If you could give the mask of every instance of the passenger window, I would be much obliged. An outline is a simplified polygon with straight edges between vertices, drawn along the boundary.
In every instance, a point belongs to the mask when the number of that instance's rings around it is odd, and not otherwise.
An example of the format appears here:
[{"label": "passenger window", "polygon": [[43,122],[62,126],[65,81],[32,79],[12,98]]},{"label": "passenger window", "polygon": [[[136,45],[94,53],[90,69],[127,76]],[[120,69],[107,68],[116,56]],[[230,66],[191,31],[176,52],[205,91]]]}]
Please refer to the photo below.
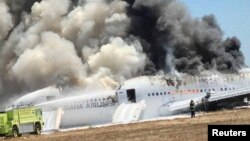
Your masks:
[{"label": "passenger window", "polygon": [[152,93],[152,96],[154,96],[154,93]]},{"label": "passenger window", "polygon": [[150,96],[150,94],[147,95]]},{"label": "passenger window", "polygon": [[162,92],[159,94],[162,95]]},{"label": "passenger window", "polygon": [[203,92],[202,88],[200,91],[201,92]]},{"label": "passenger window", "polygon": [[158,93],[155,94],[158,96]]}]

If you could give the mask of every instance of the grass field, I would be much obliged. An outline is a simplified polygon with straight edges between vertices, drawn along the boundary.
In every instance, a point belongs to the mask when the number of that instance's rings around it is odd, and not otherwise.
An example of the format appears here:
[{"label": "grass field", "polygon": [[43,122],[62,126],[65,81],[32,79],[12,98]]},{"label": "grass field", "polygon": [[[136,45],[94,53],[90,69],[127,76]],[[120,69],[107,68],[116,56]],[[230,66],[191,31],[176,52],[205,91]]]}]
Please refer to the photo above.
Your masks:
[{"label": "grass field", "polygon": [[230,110],[220,111],[208,113],[203,114],[195,118],[181,118],[173,120],[169,120],[151,121],[140,123],[134,123],[122,125],[117,125],[105,127],[95,128],[64,132],[58,132],[53,134],[36,136],[34,135],[26,135],[22,137],[14,139],[15,138],[6,138],[8,139],[1,138],[0,141],[6,140],[11,141],[167,141],[207,141],[207,124],[250,124],[250,109],[241,109],[239,110]]}]

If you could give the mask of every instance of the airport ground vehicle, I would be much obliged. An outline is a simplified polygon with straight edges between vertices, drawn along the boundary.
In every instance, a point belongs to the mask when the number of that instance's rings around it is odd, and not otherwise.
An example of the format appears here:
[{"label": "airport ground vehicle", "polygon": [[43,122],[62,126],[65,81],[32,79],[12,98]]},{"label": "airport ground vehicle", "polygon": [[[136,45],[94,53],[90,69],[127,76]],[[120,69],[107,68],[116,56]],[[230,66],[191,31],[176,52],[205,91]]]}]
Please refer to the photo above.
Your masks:
[{"label": "airport ground vehicle", "polygon": [[33,106],[27,106],[29,107],[18,108],[14,108],[10,110],[4,111],[6,110],[2,110],[0,113],[0,135],[5,136],[11,136],[16,137],[20,136],[24,133],[29,133],[40,134],[44,124],[42,117],[42,110]]}]

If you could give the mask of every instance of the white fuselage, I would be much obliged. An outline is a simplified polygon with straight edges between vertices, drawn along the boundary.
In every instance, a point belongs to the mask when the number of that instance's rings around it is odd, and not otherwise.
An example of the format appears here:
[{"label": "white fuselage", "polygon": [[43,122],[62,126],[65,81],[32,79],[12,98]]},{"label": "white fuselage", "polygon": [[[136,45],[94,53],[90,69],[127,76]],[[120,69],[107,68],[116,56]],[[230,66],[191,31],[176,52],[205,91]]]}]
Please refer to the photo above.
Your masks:
[{"label": "white fuselage", "polygon": [[109,94],[91,95],[84,95],[68,97],[39,104],[37,106],[42,108],[44,112],[45,111],[52,111],[58,109],[60,106],[63,110],[63,112],[61,120],[61,127],[70,127],[86,125],[94,125],[104,123],[108,123],[112,122],[112,116],[114,112],[118,105],[118,103],[112,101],[111,96],[114,96],[114,93],[110,92]]}]

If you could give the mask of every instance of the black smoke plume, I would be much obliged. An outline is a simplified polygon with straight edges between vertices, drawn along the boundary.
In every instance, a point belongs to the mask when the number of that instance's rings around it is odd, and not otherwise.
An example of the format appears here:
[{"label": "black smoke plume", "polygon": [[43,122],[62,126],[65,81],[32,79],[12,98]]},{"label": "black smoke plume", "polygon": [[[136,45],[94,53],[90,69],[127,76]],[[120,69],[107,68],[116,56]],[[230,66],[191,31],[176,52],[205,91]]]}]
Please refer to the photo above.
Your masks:
[{"label": "black smoke plume", "polygon": [[[157,70],[161,69],[169,72],[169,66],[174,67],[177,71],[192,74],[197,74],[204,70],[215,69],[222,72],[237,72],[244,64],[244,58],[240,50],[240,42],[236,37],[228,38],[223,41],[223,33],[216,21],[215,17],[212,15],[205,16],[201,19],[194,19],[189,13],[184,5],[178,1],[172,0],[158,0],[154,1],[146,0],[128,0],[129,5],[127,13],[131,19],[131,23],[129,33],[139,37],[143,44],[143,48],[152,62],[153,62]],[[169,58],[173,64],[168,64],[166,60],[170,56],[174,57]]]}]

